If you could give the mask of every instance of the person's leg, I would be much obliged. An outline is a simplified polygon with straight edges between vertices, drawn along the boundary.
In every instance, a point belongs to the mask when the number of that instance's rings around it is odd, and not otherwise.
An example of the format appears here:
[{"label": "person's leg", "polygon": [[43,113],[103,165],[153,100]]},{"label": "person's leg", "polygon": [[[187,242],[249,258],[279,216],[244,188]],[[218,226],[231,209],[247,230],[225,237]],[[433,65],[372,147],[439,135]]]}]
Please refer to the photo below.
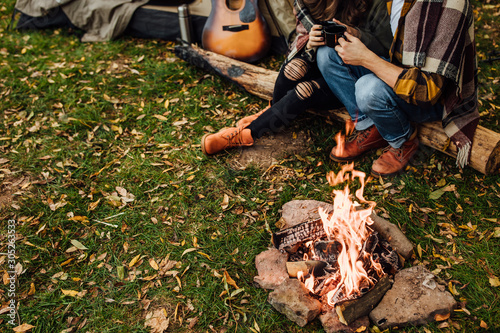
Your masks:
[{"label": "person's leg", "polygon": [[316,66],[312,66],[309,62],[304,59],[300,57],[296,57],[290,60],[286,60],[284,64],[281,67],[277,77],[273,91],[273,97],[271,103],[272,104],[277,102],[286,95],[289,91],[294,89],[297,84],[302,81],[307,80],[313,76],[318,71]]},{"label": "person's leg", "polygon": [[[265,112],[274,104],[278,102],[290,92],[294,90],[299,83],[302,82],[313,80],[321,76],[316,64],[312,64],[299,56],[290,60],[287,60],[281,67],[276,80],[273,92],[273,97],[269,104],[269,106],[255,114],[243,118],[238,122],[237,126],[246,127],[248,126]],[[291,121],[296,117],[292,117]]]},{"label": "person's leg", "polygon": [[252,137],[258,138],[269,132],[277,132],[288,125],[308,108],[313,109],[325,109],[338,107],[339,103],[331,91],[323,78],[320,76],[315,79],[298,83],[295,87],[263,113],[248,126],[252,133]]},{"label": "person's leg", "polygon": [[442,118],[443,106],[439,103],[427,109],[423,109],[415,105],[406,102],[395,94],[392,88],[390,87],[374,74],[368,74],[358,79],[356,83],[356,102],[362,113],[372,120],[383,138],[394,148],[399,148],[410,137],[414,130],[411,123],[421,123],[439,120]]},{"label": "person's leg", "polygon": [[[287,72],[286,67],[283,69],[284,79],[278,88],[280,96],[283,92],[280,89],[287,86],[292,86],[291,89],[263,112],[252,116],[246,117],[240,120],[237,127],[224,129],[214,134],[205,135],[202,139],[202,151],[207,155],[212,155],[228,148],[243,146],[249,146],[253,144],[255,139],[269,132],[276,132],[288,125],[308,108],[330,108],[338,106],[339,103],[320,74],[316,66],[305,62],[303,59],[296,58],[287,64],[292,66],[293,71]],[[301,68],[299,75],[295,72]],[[293,81],[293,85],[289,84]]]},{"label": "person's leg", "polygon": [[345,65],[342,60],[334,49],[325,46],[318,48],[316,60],[320,71],[334,95],[338,98],[346,108],[350,116],[352,121],[356,123],[356,130],[363,130],[369,128],[373,123],[360,110],[356,102],[355,91],[355,85],[357,80],[361,77],[372,72],[361,66],[355,66]]},{"label": "person's leg", "polygon": [[443,112],[443,106],[439,103],[431,107],[424,109],[415,105],[407,103],[395,94],[392,88],[387,85],[383,81],[373,74],[369,74],[360,78],[356,84],[356,101],[362,112],[373,121],[380,135],[389,143],[390,147],[373,163],[371,172],[375,176],[390,176],[398,173],[403,170],[418,149],[419,142],[415,128],[412,126],[412,122],[419,123],[441,120]]}]

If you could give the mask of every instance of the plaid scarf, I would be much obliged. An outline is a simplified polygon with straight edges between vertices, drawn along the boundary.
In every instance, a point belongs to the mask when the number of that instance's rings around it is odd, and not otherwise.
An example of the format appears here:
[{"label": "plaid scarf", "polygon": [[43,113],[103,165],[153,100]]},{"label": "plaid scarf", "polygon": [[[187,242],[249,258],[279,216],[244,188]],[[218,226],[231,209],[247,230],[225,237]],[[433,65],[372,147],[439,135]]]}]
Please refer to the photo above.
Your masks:
[{"label": "plaid scarf", "polygon": [[308,41],[309,37],[309,32],[315,23],[315,21],[312,17],[309,10],[302,0],[294,0],[294,13],[296,17],[297,22],[296,27],[296,37],[291,45],[289,50],[288,59],[292,59],[297,53],[305,47]]},{"label": "plaid scarf", "polygon": [[441,75],[453,82],[452,87],[448,87],[444,93],[444,110],[442,122],[443,129],[457,147],[457,165],[462,167],[469,162],[472,145],[472,141],[479,119],[477,100],[477,66],[475,46],[473,15],[472,9],[468,0],[416,0],[411,8],[403,19],[404,23],[404,40],[402,54],[402,64],[406,66],[418,67],[425,71]]}]

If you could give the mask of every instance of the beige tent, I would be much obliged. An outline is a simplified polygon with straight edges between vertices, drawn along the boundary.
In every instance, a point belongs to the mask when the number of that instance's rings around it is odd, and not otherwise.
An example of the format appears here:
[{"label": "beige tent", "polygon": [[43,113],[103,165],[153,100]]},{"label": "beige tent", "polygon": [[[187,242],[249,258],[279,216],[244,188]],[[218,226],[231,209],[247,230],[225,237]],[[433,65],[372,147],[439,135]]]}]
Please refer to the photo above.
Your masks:
[{"label": "beige tent", "polygon": [[[65,26],[79,29],[83,31],[82,41],[103,41],[116,38],[123,34],[141,38],[151,38],[177,41],[180,37],[180,28],[178,16],[179,5],[186,1],[190,1],[187,6],[189,12],[192,37],[192,42],[201,43],[202,31],[212,8],[212,1],[240,1],[239,5],[244,5],[245,0],[120,0],[58,0],[17,0],[16,9],[23,14],[15,26],[19,29],[39,29]],[[293,37],[295,26],[295,19],[293,13],[293,0],[258,0],[258,6],[267,23],[272,36],[272,45],[271,50],[275,53],[285,53],[288,41]],[[102,17],[111,17],[108,21],[103,22]],[[102,15],[107,12],[114,15]]]}]

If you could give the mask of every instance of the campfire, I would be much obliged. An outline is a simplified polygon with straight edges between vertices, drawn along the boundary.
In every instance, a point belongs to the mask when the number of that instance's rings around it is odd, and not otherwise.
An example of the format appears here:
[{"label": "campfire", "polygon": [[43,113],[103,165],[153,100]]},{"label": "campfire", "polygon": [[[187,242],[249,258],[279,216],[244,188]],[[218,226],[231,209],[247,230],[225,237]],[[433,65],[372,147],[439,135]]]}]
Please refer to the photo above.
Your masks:
[{"label": "campfire", "polygon": [[[371,228],[373,222],[371,216],[376,203],[365,199],[363,195],[365,183],[365,173],[355,170],[352,163],[343,166],[338,174],[332,172],[327,175],[327,180],[332,187],[347,182],[343,190],[333,190],[333,208],[328,211],[320,207],[318,210],[320,218],[302,223],[280,231],[273,234],[273,243],[276,248],[285,252],[288,257],[286,266],[289,276],[302,282],[312,295],[324,305],[334,308],[338,307],[347,301],[359,299],[371,291],[383,277],[389,274],[394,274],[400,266],[398,255],[387,241],[381,238],[376,231]],[[359,183],[360,187],[352,196],[350,190],[350,185]],[[347,323],[343,316],[339,316],[342,322]]]},{"label": "campfire", "polygon": [[[413,253],[413,245],[396,225],[378,216],[373,212],[376,202],[364,199],[365,174],[354,169],[354,163],[344,165],[338,173],[330,172],[327,176],[328,183],[334,188],[332,204],[311,200],[294,200],[284,205],[280,222],[281,229],[272,235],[273,248],[263,252],[255,258],[258,273],[253,282],[259,287],[272,290],[267,301],[277,310],[302,327],[318,317],[327,333],[364,331],[371,321],[383,328],[410,325],[417,325],[448,317],[457,303],[444,285],[428,282],[434,280],[434,275],[422,266],[400,269]],[[345,136],[337,136],[337,149],[344,149]],[[351,126],[346,129],[347,135],[353,130]]]},{"label": "campfire", "polygon": [[[448,318],[457,305],[453,295],[446,290],[446,286],[437,282],[436,277],[422,265],[402,269],[404,262],[413,256],[413,245],[396,225],[374,214],[375,202],[364,199],[365,174],[354,169],[354,164],[345,164],[337,174],[331,172],[326,176],[329,183],[333,188],[333,204],[311,200],[294,200],[283,205],[282,216],[279,222],[280,230],[272,234],[273,247],[257,255],[255,261],[258,275],[254,277],[254,284],[259,287],[272,290],[267,301],[278,311],[303,328],[308,323],[318,318],[327,333],[342,332],[364,332],[371,322],[382,329],[410,325],[419,325]],[[337,147],[343,149],[344,137],[339,135]],[[351,193],[351,187],[357,189]],[[348,133],[353,129],[346,128]]]}]

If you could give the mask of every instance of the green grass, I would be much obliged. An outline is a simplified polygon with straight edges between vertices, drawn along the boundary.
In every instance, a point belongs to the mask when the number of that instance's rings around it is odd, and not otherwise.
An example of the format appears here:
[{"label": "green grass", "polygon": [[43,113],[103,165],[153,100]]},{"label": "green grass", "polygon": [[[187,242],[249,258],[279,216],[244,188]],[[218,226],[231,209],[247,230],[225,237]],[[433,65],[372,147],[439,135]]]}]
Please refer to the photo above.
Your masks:
[{"label": "green grass", "polygon": [[[204,133],[232,124],[240,117],[265,107],[266,103],[222,79],[198,69],[175,57],[172,42],[122,38],[108,43],[81,43],[73,30],[22,32],[7,29],[15,1],[9,0],[0,6],[0,94],[1,102],[0,143],[1,217],[0,253],[7,252],[7,220],[17,220],[16,261],[23,267],[15,290],[21,322],[33,325],[32,332],[60,332],[70,328],[84,332],[150,332],[145,325],[146,314],[163,308],[169,321],[169,332],[247,332],[258,330],[262,332],[323,332],[318,320],[301,329],[267,304],[267,292],[253,286],[255,256],[270,246],[270,231],[275,231],[282,205],[293,199],[331,200],[331,188],[326,181],[326,172],[339,170],[327,157],[340,124],[328,124],[310,115],[294,126],[314,132],[310,151],[300,156],[288,156],[280,162],[282,167],[265,172],[255,168],[241,170],[230,168],[230,154],[207,159],[200,151],[199,140]],[[411,171],[381,183],[374,179],[366,186],[365,197],[377,202],[376,212],[397,224],[420,250],[406,265],[423,264],[456,289],[455,297],[467,311],[455,312],[446,322],[399,330],[405,332],[467,332],[500,330],[500,288],[492,286],[489,280],[500,276],[498,255],[499,239],[500,176],[485,176],[472,169],[457,170],[452,159],[436,151],[426,150]],[[491,1],[475,1],[476,27],[479,65],[481,125],[499,132],[500,61],[487,61],[500,51],[497,43],[500,34],[499,7]],[[455,189],[433,200],[428,195],[445,185],[455,185]],[[223,282],[224,271],[244,290],[231,297],[236,288]],[[366,172],[370,170],[372,155],[358,162],[355,167]],[[276,69],[281,57],[268,57],[260,65]],[[0,298],[3,305],[9,301],[7,284],[1,283]],[[13,331],[5,314],[0,317],[1,332]],[[162,262],[172,261],[161,275],[154,267]],[[7,269],[6,256],[0,255],[0,275]],[[75,239],[87,248],[75,248]],[[224,194],[230,199],[228,205],[223,205]]]}]

